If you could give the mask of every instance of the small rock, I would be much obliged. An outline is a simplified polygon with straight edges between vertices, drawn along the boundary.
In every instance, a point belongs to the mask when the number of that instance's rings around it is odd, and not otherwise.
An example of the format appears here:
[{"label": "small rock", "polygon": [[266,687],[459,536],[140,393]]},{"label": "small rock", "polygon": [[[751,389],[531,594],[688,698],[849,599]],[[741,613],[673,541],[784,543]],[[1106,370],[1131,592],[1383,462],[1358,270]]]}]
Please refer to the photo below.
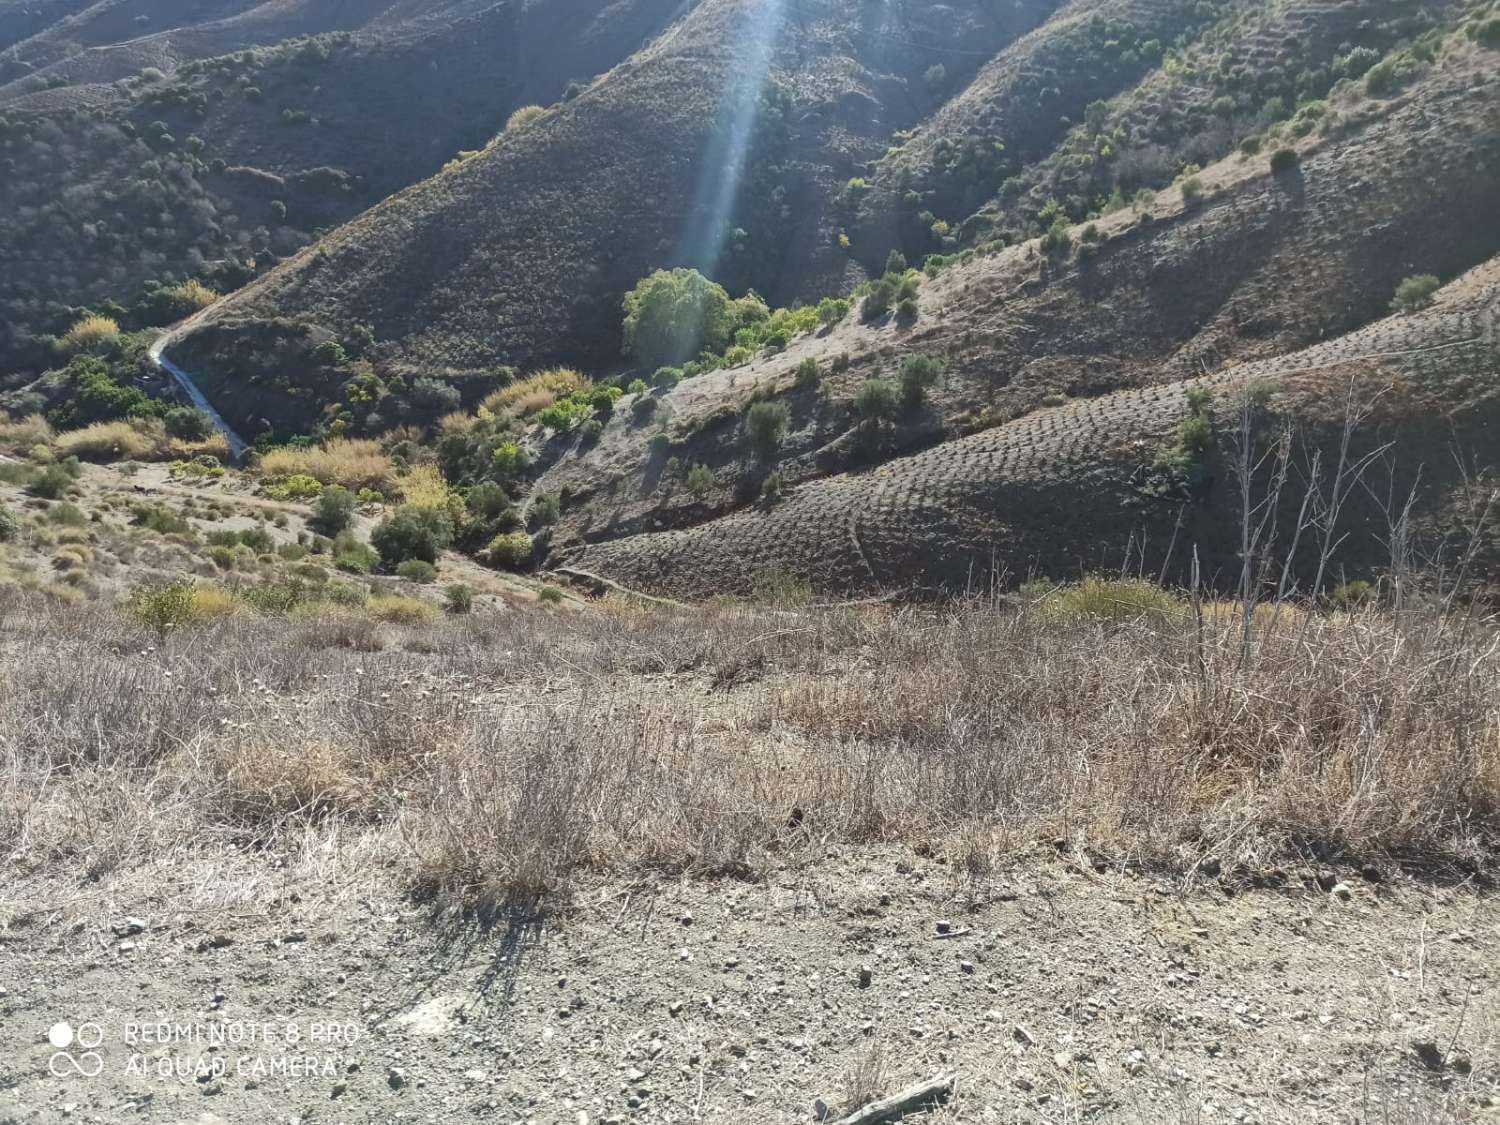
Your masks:
[{"label": "small rock", "polygon": [[950,920],[938,920],[935,925],[936,932],[940,934],[946,934],[950,932],[952,927]]},{"label": "small rock", "polygon": [[1020,1043],[1029,1046],[1034,1046],[1036,1042],[1033,1036],[1022,1025],[1016,1025],[1013,1029],[1013,1038]]},{"label": "small rock", "polygon": [[963,960],[959,962],[959,968],[962,974],[973,974],[974,970],[974,966],[971,961]]},{"label": "small rock", "polygon": [[832,1115],[830,1107],[821,1097],[816,1097],[813,1103],[813,1110],[814,1120],[819,1122],[828,1120]]},{"label": "small rock", "polygon": [[1352,889],[1346,884],[1342,882],[1337,882],[1330,890],[1330,894],[1342,901],[1349,901],[1353,896]]},{"label": "small rock", "polygon": [[331,1092],[331,1098],[336,1099],[341,1097],[346,1093],[348,1086],[346,1082],[341,1081],[334,1083]]},{"label": "small rock", "polygon": [[119,942],[118,949],[122,953],[126,953],[133,952],[137,947],[136,942],[127,940]]},{"label": "small rock", "polygon": [[405,1069],[398,1067],[389,1067],[387,1073],[387,1084],[393,1089],[400,1089],[407,1085],[409,1079]]},{"label": "small rock", "polygon": [[308,936],[305,930],[299,929],[293,929],[283,936],[281,940],[283,944],[289,944],[305,942]]},{"label": "small rock", "polygon": [[115,935],[123,938],[141,934],[148,928],[146,920],[133,916],[126,916],[111,927]]},{"label": "small rock", "polygon": [[858,977],[859,987],[864,988],[871,986],[873,976],[873,969],[868,965],[862,965],[859,970]]}]

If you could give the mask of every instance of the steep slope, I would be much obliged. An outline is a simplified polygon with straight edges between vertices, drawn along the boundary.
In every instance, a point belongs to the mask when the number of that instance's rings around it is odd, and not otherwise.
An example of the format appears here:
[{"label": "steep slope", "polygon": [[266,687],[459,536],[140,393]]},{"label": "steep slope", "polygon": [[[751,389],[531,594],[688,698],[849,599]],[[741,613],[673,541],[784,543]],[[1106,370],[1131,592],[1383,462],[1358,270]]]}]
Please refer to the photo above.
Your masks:
[{"label": "steep slope", "polygon": [[225,324],[293,318],[338,332],[367,321],[389,346],[392,369],[459,373],[557,358],[603,362],[616,353],[620,294],[643,274],[662,264],[697,264],[736,289],[753,285],[775,300],[839,288],[848,262],[837,246],[836,195],[852,168],[882,151],[892,131],[915,123],[931,106],[931,95],[915,96],[936,52],[951,51],[970,69],[1050,13],[1048,0],[1028,0],[992,15],[987,8],[884,10],[838,0],[794,6],[711,0],[681,18],[666,35],[578,96],[467,164],[380,206],[223,308]]},{"label": "steep slope", "polygon": [[[1177,200],[1153,220],[1101,222],[1099,244],[1063,263],[1026,245],[952,269],[922,291],[922,316],[911,330],[849,324],[758,365],[688,381],[661,399],[667,440],[648,450],[650,433],[620,410],[597,445],[568,453],[543,476],[537,488],[569,497],[553,558],[651,589],[690,592],[746,587],[759,569],[782,565],[840,591],[914,582],[953,583],[982,562],[1018,572],[1036,566],[1068,572],[1124,548],[1132,533],[1150,530],[1157,548],[1169,543],[1180,503],[1150,503],[1152,462],[1169,443],[1185,409],[1182,390],[1163,388],[1212,371],[1209,386],[1239,385],[1324,361],[1284,358],[1322,339],[1346,339],[1342,355],[1375,356],[1395,350],[1385,336],[1409,333],[1453,365],[1423,374],[1422,405],[1399,429],[1402,464],[1449,462],[1440,433],[1452,423],[1480,435],[1493,403],[1467,380],[1496,369],[1489,329],[1453,328],[1443,315],[1381,320],[1402,275],[1428,271],[1450,278],[1500,252],[1500,232],[1488,218],[1500,183],[1500,125],[1491,57],[1461,50],[1398,101],[1368,106],[1369,123],[1307,145],[1297,173],[1272,177],[1262,159],[1233,158],[1205,172],[1210,201],[1186,211]],[[887,432],[859,424],[850,401],[865,378],[893,375],[903,353],[939,355],[946,363],[945,384],[924,409]],[[751,459],[738,424],[745,405],[754,392],[785,396],[793,422],[777,468],[790,493],[775,503],[755,501],[768,468]],[[1206,552],[1226,547],[1223,489],[1187,510],[1201,517]],[[795,367],[807,357],[841,361],[820,392],[793,388]],[[703,463],[716,472],[720,487],[699,499],[676,483],[674,466]],[[1291,416],[1312,438],[1325,420],[1290,390]],[[1470,318],[1492,315],[1471,281],[1455,297]],[[872,460],[936,443],[933,451],[860,472]],[[1369,372],[1402,382],[1411,371],[1375,358]],[[1432,191],[1431,205],[1413,209],[1409,200]],[[1477,440],[1475,450],[1493,459],[1493,441]],[[1005,483],[1024,468],[1025,486]]]},{"label": "steep slope", "polygon": [[[162,67],[119,86],[63,86],[0,105],[0,155],[7,170],[0,189],[0,366],[45,363],[45,354],[28,347],[28,333],[63,332],[81,304],[133,303],[144,281],[196,275],[220,291],[232,289],[307,243],[322,228],[339,224],[393,191],[436,172],[461,150],[482,148],[517,106],[561,98],[570,81],[607,70],[658,29],[674,9],[669,0],[632,0],[611,4],[583,1],[548,5],[478,2],[433,6],[388,4],[354,36],[295,41],[201,61],[177,54],[184,31],[156,36]],[[215,44],[252,42],[276,30],[232,19],[217,25]]]}]

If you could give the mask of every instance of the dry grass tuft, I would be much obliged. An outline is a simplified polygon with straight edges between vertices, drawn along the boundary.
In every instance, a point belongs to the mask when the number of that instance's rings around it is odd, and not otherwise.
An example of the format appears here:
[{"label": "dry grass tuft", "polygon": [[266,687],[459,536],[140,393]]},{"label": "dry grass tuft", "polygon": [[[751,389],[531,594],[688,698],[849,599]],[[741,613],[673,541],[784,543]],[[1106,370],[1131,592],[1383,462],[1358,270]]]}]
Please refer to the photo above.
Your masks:
[{"label": "dry grass tuft", "polygon": [[60,457],[76,456],[84,460],[100,461],[117,460],[157,460],[169,454],[172,445],[162,421],[154,418],[121,420],[99,423],[57,435],[52,444],[55,451]]},{"label": "dry grass tuft", "polygon": [[260,471],[265,478],[277,479],[300,475],[312,477],[325,485],[338,484],[352,490],[387,487],[395,476],[395,466],[378,441],[367,439],[334,439],[317,448],[285,447],[269,450],[261,456]]},{"label": "dry grass tuft", "polygon": [[22,419],[14,419],[0,411],[0,450],[15,454],[25,454],[35,447],[50,445],[55,435],[52,427],[41,414],[34,414]]},{"label": "dry grass tuft", "polygon": [[499,417],[524,417],[544,409],[560,398],[576,392],[587,390],[593,383],[585,376],[572,368],[553,368],[537,372],[489,394],[481,403],[481,408]]},{"label": "dry grass tuft", "polygon": [[65,352],[69,354],[95,350],[104,345],[112,342],[120,335],[120,328],[116,321],[106,316],[90,314],[77,321],[60,340],[60,345]]}]

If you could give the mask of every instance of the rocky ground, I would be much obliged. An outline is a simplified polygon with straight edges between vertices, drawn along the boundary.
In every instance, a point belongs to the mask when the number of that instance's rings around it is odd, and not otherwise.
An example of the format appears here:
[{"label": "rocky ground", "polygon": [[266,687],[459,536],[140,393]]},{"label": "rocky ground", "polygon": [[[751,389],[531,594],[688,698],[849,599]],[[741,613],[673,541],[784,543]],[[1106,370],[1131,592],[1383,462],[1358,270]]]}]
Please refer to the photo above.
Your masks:
[{"label": "rocky ground", "polygon": [[0,1122],[530,1122],[563,1125],[632,1121],[797,1122],[837,1116],[918,1080],[956,1074],[954,1095],[915,1120],[966,1122],[1432,1122],[1500,1120],[1498,916],[1486,893],[1360,874],[1287,869],[1279,886],[1240,890],[1202,870],[1186,883],[1079,863],[1046,844],[1002,874],[971,875],[903,850],[840,850],[757,883],[646,879],[578,884],[566,910],[496,904],[482,920],[414,901],[382,881],[380,858],[319,855],[202,858],[187,867],[118,872],[91,886],[32,885],[0,894]]}]

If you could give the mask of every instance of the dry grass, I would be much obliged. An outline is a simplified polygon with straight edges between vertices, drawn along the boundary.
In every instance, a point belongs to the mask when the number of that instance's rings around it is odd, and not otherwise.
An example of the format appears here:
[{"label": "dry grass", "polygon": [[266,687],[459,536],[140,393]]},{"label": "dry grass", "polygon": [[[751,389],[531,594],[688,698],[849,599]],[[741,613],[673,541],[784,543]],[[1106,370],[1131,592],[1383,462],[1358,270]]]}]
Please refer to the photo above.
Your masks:
[{"label": "dry grass", "polygon": [[60,346],[69,354],[94,350],[105,344],[113,341],[119,336],[120,328],[116,321],[106,316],[90,314],[77,321],[60,340]]},{"label": "dry grass", "polygon": [[439,469],[432,464],[416,464],[398,478],[397,483],[403,503],[417,507],[426,507],[444,509],[448,507],[452,491]]},{"label": "dry grass", "polygon": [[560,398],[575,392],[586,390],[593,384],[587,377],[572,368],[553,368],[537,372],[489,394],[481,403],[481,408],[499,417],[524,417],[544,409]]},{"label": "dry grass", "polygon": [[16,454],[25,454],[38,445],[49,446],[55,436],[51,426],[41,414],[34,414],[22,419],[14,419],[0,411],[0,450]]},{"label": "dry grass", "polygon": [[132,419],[98,423],[57,435],[52,444],[55,452],[61,457],[77,456],[81,459],[97,461],[120,460],[156,460],[167,455],[171,446],[164,424],[158,419]]},{"label": "dry grass", "polygon": [[353,490],[361,488],[382,488],[388,486],[395,476],[395,466],[378,441],[366,439],[334,439],[319,447],[285,447],[269,450],[261,456],[260,471],[267,479],[279,479],[297,475],[307,475],[326,485],[337,484]]},{"label": "dry grass", "polygon": [[1493,624],[1361,615],[1287,617],[1239,669],[1239,621],[1209,620],[1201,650],[1193,628],[973,605],[953,610],[607,610],[563,616],[523,612],[445,620],[431,604],[377,595],[363,618],[216,616],[158,639],[116,612],[15,593],[0,615],[0,840],[8,841],[7,867],[99,866],[173,846],[196,826],[230,823],[262,838],[312,823],[380,835],[406,852],[411,880],[464,893],[557,889],[576,871],[647,868],[752,874],[777,857],[835,842],[905,844],[949,857],[958,871],[981,871],[1055,836],[1106,860],[1189,870],[1208,853],[1253,870],[1300,860],[1400,862],[1427,873],[1482,869],[1500,823],[1500,667]]},{"label": "dry grass", "polygon": [[194,312],[201,311],[220,299],[220,294],[195,279],[189,279],[174,288],[173,293],[181,300],[188,304]]}]

